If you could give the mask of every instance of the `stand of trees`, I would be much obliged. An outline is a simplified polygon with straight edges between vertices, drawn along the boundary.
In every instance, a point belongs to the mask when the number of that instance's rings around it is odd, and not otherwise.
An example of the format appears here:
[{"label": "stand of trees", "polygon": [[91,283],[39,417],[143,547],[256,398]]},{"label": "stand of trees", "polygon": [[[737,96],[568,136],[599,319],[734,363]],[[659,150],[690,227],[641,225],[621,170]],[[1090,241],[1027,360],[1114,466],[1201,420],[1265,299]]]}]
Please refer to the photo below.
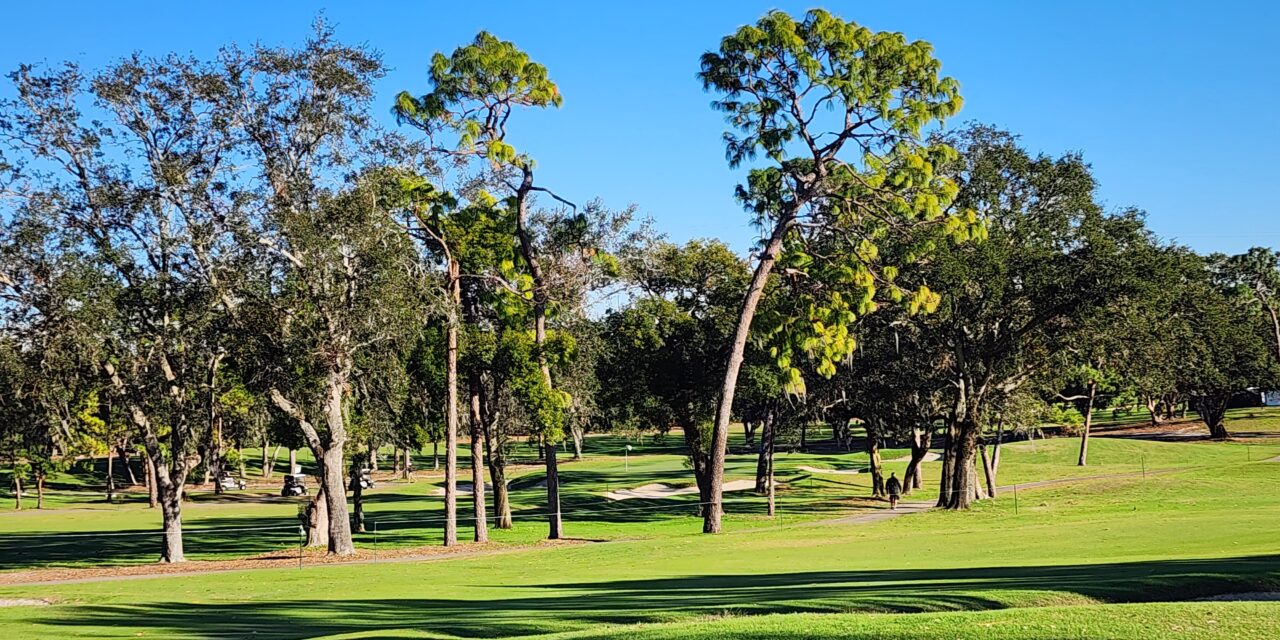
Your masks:
[{"label": "stand of trees", "polygon": [[[773,455],[779,446],[807,446],[811,424],[829,424],[835,447],[868,450],[875,494],[883,492],[877,452],[885,441],[911,446],[906,489],[923,490],[921,463],[932,446],[944,449],[938,505],[959,510],[996,493],[1000,443],[1013,432],[1036,427],[1067,401],[1083,414],[1079,463],[1086,464],[1094,412],[1122,400],[1146,404],[1156,424],[1189,405],[1216,439],[1229,437],[1224,411],[1236,396],[1278,384],[1280,253],[1259,247],[1239,256],[1203,256],[1153,236],[1139,210],[1109,211],[1099,203],[1090,167],[1080,155],[1032,155],[1009,133],[984,124],[942,129],[962,106],[957,82],[945,76],[931,46],[815,10],[798,17],[775,11],[727,36],[701,59],[700,79],[729,123],[724,137],[729,165],[752,164],[736,194],[762,235],[748,259],[714,239],[672,244],[634,214],[542,183],[534,159],[509,141],[523,110],[558,107],[564,98],[544,67],[512,43],[485,32],[450,53],[434,54],[423,90],[385,99],[372,90],[386,70],[376,50],[342,43],[323,21],[298,48],[228,47],[211,59],[133,55],[101,70],[24,65],[10,75],[15,97],[0,104],[0,441],[19,498],[33,486],[39,507],[45,479],[79,457],[107,457],[106,499],[141,476],[162,516],[164,561],[182,562],[182,502],[188,485],[246,469],[242,447],[262,445],[261,475],[269,478],[281,451],[311,450],[320,488],[304,508],[311,543],[338,555],[354,553],[348,497],[352,474],[381,464],[409,476],[410,453],[444,443],[444,545],[457,544],[458,438],[469,439],[475,541],[512,523],[505,472],[513,445],[534,444],[544,465],[549,538],[563,537],[557,470],[562,443],[580,459],[590,431],[680,430],[700,494],[705,533],[722,530],[722,486],[730,423],[741,420],[758,467],[757,491],[773,502]],[[384,130],[373,115],[389,106],[398,126]],[[626,302],[606,308],[603,296],[620,292]],[[364,522],[357,490],[354,527]]]}]

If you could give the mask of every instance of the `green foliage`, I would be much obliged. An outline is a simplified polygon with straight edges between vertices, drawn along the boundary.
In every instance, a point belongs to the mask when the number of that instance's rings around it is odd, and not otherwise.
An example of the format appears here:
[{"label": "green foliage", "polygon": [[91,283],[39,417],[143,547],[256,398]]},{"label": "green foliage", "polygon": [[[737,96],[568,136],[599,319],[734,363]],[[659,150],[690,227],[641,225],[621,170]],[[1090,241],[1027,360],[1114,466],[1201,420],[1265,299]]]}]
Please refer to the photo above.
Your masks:
[{"label": "green foliage", "polygon": [[[778,10],[722,39],[719,51],[703,54],[701,77],[705,88],[721,95],[712,105],[727,115],[726,155],[731,167],[764,154],[774,164],[752,170],[737,196],[762,226],[772,229],[769,242],[782,241],[777,263],[794,303],[776,305],[761,320],[771,353],[788,378],[788,391],[799,394],[806,390],[800,360],[811,360],[813,372],[828,378],[856,352],[855,323],[879,307],[878,299],[904,304],[911,314],[933,312],[940,297],[923,284],[912,290],[899,285],[901,272],[928,256],[940,242],[968,242],[986,237],[985,224],[972,209],[952,206],[959,190],[945,169],[956,161],[957,152],[942,141],[924,139],[926,129],[956,114],[962,103],[956,81],[940,75],[941,65],[927,41],[908,42],[901,33],[875,32],[821,10],[811,10],[800,21]],[[887,245],[911,246],[911,251],[895,251],[888,261],[881,250]]]},{"label": "green foliage", "polygon": [[456,136],[456,148],[458,152],[483,158],[495,165],[529,166],[532,160],[519,154],[505,139],[507,119],[514,107],[559,107],[562,101],[558,88],[549,78],[545,67],[533,61],[511,42],[498,39],[490,33],[481,31],[472,43],[458,48],[449,57],[439,52],[432,57],[430,72],[433,91],[418,97],[403,91],[397,96],[394,112],[401,122],[413,124],[431,135],[447,131]]},{"label": "green foliage", "polygon": [[543,438],[549,443],[559,443],[564,437],[565,414],[570,404],[570,398],[564,392],[551,388],[547,383],[538,364],[533,336],[528,332],[512,330],[503,332],[498,342],[495,357],[495,364],[515,397],[525,410],[531,422],[530,429],[532,433]]}]

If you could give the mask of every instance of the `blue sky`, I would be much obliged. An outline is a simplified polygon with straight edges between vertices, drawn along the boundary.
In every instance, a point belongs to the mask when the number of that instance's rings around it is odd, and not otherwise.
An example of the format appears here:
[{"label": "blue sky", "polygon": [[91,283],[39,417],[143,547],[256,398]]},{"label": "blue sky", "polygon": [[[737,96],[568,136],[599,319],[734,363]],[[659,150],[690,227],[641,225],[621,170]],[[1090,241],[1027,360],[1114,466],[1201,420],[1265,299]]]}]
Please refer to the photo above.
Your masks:
[{"label": "blue sky", "polygon": [[634,203],[674,240],[713,236],[745,250],[756,234],[731,196],[741,173],[727,169],[720,140],[723,123],[695,78],[698,56],[731,31],[774,7],[796,12],[818,5],[877,30],[895,30],[933,43],[946,73],[960,80],[966,106],[954,124],[969,120],[993,123],[1016,132],[1030,149],[1054,154],[1078,150],[1093,164],[1107,206],[1144,208],[1156,233],[1206,251],[1240,251],[1254,244],[1280,245],[1274,168],[1280,146],[1280,71],[1276,70],[1280,8],[1265,2],[924,2],[663,2],[288,2],[224,0],[216,3],[140,2],[23,2],[6,6],[0,28],[0,69],[8,71],[21,62],[74,60],[93,68],[135,50],[158,54],[169,51],[209,55],[225,42],[300,43],[320,9],[337,27],[340,38],[379,48],[392,71],[379,87],[380,101],[387,107],[397,90],[423,91],[429,55],[464,43],[482,28],[514,41],[547,67],[566,98],[562,109],[545,113],[522,113],[513,125],[513,142],[539,159],[540,181],[579,201],[598,196],[616,207]]}]

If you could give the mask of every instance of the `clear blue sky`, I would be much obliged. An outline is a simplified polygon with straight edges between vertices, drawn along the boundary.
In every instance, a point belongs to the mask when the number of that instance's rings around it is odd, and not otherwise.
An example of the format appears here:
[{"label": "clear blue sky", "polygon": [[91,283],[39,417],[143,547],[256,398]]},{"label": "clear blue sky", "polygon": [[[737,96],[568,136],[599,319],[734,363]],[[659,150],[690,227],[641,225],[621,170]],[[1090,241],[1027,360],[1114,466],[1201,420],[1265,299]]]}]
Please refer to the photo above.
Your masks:
[{"label": "clear blue sky", "polygon": [[[548,67],[566,97],[562,110],[519,115],[513,141],[539,159],[541,181],[580,201],[599,196],[612,205],[636,204],[675,240],[715,235],[744,250],[755,235],[730,195],[740,176],[726,168],[720,138],[724,126],[695,79],[698,56],[730,31],[775,6],[798,13],[818,3],[734,1],[626,2],[287,2],[14,2],[5,7],[0,25],[0,67],[7,72],[21,62],[74,60],[92,68],[135,50],[157,54],[169,51],[209,55],[225,42],[299,43],[319,9],[337,25],[339,37],[381,49],[392,71],[378,89],[384,106],[399,89],[424,90],[426,62],[435,50],[451,50],[483,28],[515,42]],[[1137,206],[1148,211],[1155,231],[1204,251],[1238,251],[1254,244],[1280,245],[1275,169],[1280,142],[1280,71],[1276,68],[1280,10],[1270,2],[944,2],[830,2],[819,5],[877,30],[895,30],[933,43],[946,73],[960,80],[966,106],[955,123],[976,119],[1018,132],[1029,149],[1053,153],[1079,149],[1094,166],[1109,207]]]}]

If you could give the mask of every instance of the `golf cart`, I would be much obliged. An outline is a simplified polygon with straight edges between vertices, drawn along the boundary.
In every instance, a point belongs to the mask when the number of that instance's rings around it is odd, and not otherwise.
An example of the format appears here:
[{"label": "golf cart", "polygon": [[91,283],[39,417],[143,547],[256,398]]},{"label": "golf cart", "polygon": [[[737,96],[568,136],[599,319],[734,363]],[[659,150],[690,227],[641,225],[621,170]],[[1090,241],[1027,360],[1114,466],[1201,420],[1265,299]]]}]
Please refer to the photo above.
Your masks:
[{"label": "golf cart", "polygon": [[305,486],[305,475],[301,473],[295,473],[284,476],[284,482],[280,494],[282,497],[303,496],[307,495],[307,490]]},{"label": "golf cart", "polygon": [[219,489],[223,491],[236,490],[244,490],[246,487],[246,483],[243,479],[232,476],[228,474],[220,474],[217,478],[217,482]]},{"label": "golf cart", "polygon": [[360,489],[372,489],[374,485],[370,470],[366,468],[361,468],[355,478],[352,478],[350,483],[353,489],[358,485]]}]

